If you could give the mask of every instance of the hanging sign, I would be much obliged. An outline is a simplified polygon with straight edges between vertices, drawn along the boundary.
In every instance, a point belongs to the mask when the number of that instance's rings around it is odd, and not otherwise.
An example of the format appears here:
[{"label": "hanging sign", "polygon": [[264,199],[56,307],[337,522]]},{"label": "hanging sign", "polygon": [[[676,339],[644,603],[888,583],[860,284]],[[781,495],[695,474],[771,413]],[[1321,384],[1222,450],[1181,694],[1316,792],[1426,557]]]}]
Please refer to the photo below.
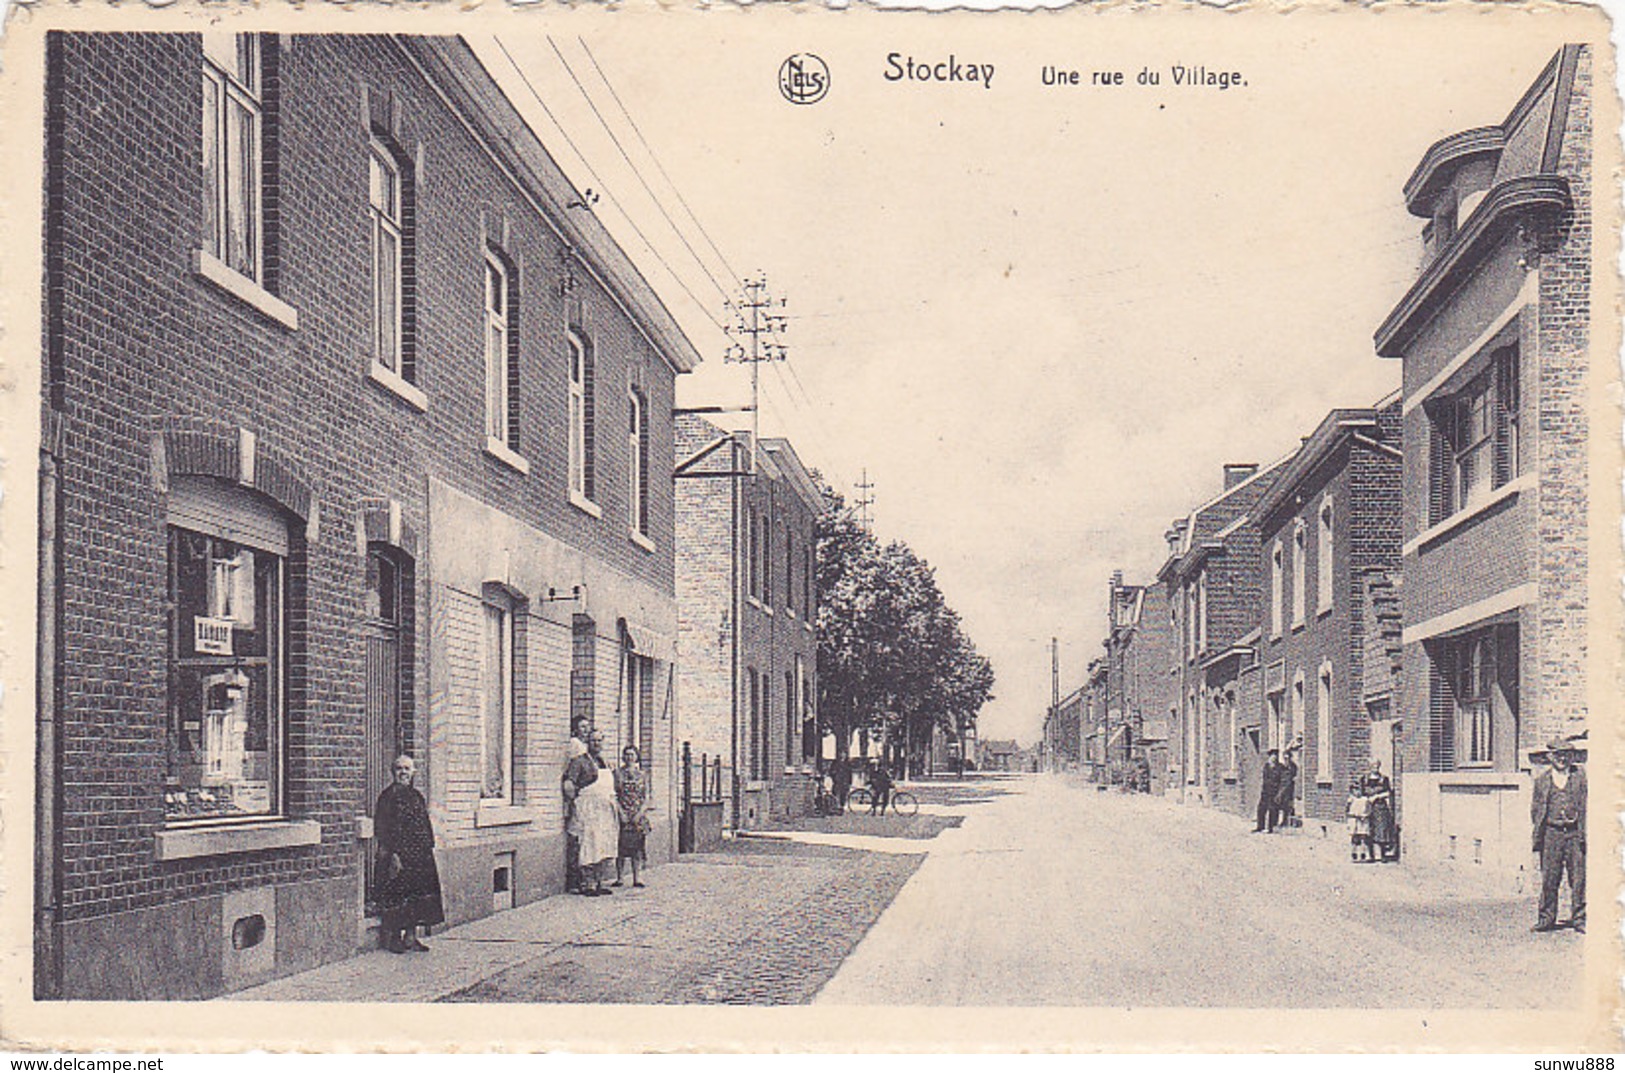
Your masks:
[{"label": "hanging sign", "polygon": [[220,655],[229,656],[233,654],[232,632],[233,620],[226,618],[214,618],[198,616],[194,619],[194,649],[197,654]]}]

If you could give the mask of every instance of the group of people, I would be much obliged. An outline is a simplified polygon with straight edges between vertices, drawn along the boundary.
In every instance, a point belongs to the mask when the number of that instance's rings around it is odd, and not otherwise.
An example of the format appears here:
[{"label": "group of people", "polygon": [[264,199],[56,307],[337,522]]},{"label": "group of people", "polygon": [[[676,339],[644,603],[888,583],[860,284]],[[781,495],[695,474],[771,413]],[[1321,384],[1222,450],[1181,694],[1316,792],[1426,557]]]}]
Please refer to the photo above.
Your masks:
[{"label": "group of people", "polygon": [[[622,750],[621,765],[611,771],[602,756],[603,737],[586,719],[577,719],[568,748],[569,756],[562,782],[565,801],[568,862],[567,889],[585,896],[606,896],[622,885],[625,867],[630,866],[633,888],[644,888],[639,867],[646,863],[646,839],[652,825],[649,816],[649,784],[637,747],[629,744]],[[614,881],[607,879],[611,861],[614,869]]]},{"label": "group of people", "polygon": [[[606,896],[623,883],[624,867],[630,866],[633,887],[642,888],[641,866],[646,864],[646,838],[651,829],[648,778],[638,749],[630,744],[622,751],[621,766],[610,771],[602,757],[603,739],[587,720],[577,719],[568,749],[569,755],[562,782],[566,806],[566,827],[570,877],[566,887],[586,896]],[[374,896],[380,911],[381,944],[396,954],[428,950],[419,936],[446,919],[434,850],[434,836],[426,799],[414,786],[415,760],[404,754],[393,763],[391,784],[379,796],[374,812]],[[613,861],[614,881],[607,879]]]},{"label": "group of people", "polygon": [[[828,772],[820,778],[818,797],[827,803],[824,807],[828,813],[844,812],[852,789],[853,777],[853,763],[847,757],[838,757],[830,765]],[[877,759],[870,758],[865,767],[865,784],[869,790],[870,814],[884,815],[890,803],[895,781],[890,769]]]},{"label": "group of people", "polygon": [[1356,863],[1385,863],[1398,860],[1399,834],[1395,817],[1393,788],[1390,780],[1381,770],[1380,760],[1373,758],[1366,773],[1352,780],[1349,787],[1346,810],[1351,842],[1351,859]]},{"label": "group of people", "polygon": [[1291,827],[1295,806],[1296,780],[1299,769],[1293,757],[1299,746],[1288,748],[1284,761],[1280,749],[1272,748],[1267,750],[1266,761],[1262,771],[1261,788],[1254,833],[1274,833],[1277,827]]}]

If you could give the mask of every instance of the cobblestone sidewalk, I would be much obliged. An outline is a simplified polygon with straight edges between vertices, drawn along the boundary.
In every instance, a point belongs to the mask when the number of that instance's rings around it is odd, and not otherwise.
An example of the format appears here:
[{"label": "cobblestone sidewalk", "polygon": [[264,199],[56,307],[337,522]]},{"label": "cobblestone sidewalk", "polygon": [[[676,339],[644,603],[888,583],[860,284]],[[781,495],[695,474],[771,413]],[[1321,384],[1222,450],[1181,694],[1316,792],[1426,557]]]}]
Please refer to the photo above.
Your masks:
[{"label": "cobblestone sidewalk", "polygon": [[374,952],[227,996],[227,1000],[310,1001],[381,1001],[788,1004],[809,1002],[924,860],[924,853],[873,853],[844,847],[741,838],[717,853],[689,856],[646,873],[647,889],[620,888],[613,898],[554,897],[448,930],[430,940],[430,954],[402,955]]}]

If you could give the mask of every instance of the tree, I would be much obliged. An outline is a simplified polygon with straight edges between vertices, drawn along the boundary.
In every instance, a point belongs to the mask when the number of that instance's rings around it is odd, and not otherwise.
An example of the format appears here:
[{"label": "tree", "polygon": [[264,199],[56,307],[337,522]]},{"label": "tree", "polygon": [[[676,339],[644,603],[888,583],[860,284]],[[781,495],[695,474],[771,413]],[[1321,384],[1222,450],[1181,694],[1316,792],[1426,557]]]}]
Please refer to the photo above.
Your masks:
[{"label": "tree", "polygon": [[916,768],[936,726],[961,737],[991,695],[994,678],[990,663],[976,649],[938,587],[933,568],[901,540],[882,545],[852,517],[841,496],[824,487],[831,509],[818,521],[815,578],[818,591],[817,650],[820,730],[835,735],[837,756],[848,757],[852,735],[859,730],[880,735],[892,762],[901,761],[905,771]]}]

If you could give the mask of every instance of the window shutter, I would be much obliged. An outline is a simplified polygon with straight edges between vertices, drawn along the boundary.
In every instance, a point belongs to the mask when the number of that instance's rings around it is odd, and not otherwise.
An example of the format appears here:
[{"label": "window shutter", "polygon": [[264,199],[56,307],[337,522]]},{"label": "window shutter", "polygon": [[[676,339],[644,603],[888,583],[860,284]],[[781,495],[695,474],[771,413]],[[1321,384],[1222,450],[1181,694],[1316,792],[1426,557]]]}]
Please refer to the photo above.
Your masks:
[{"label": "window shutter", "polygon": [[1443,651],[1429,653],[1429,713],[1430,745],[1429,770],[1436,772],[1454,770],[1454,730],[1453,707],[1449,684],[1446,677],[1446,669],[1440,667],[1440,660],[1444,655]]},{"label": "window shutter", "polygon": [[1440,415],[1436,415],[1429,421],[1429,500],[1428,525],[1434,525],[1445,519],[1450,512],[1453,498],[1451,493],[1452,467],[1448,440],[1441,428]]}]

